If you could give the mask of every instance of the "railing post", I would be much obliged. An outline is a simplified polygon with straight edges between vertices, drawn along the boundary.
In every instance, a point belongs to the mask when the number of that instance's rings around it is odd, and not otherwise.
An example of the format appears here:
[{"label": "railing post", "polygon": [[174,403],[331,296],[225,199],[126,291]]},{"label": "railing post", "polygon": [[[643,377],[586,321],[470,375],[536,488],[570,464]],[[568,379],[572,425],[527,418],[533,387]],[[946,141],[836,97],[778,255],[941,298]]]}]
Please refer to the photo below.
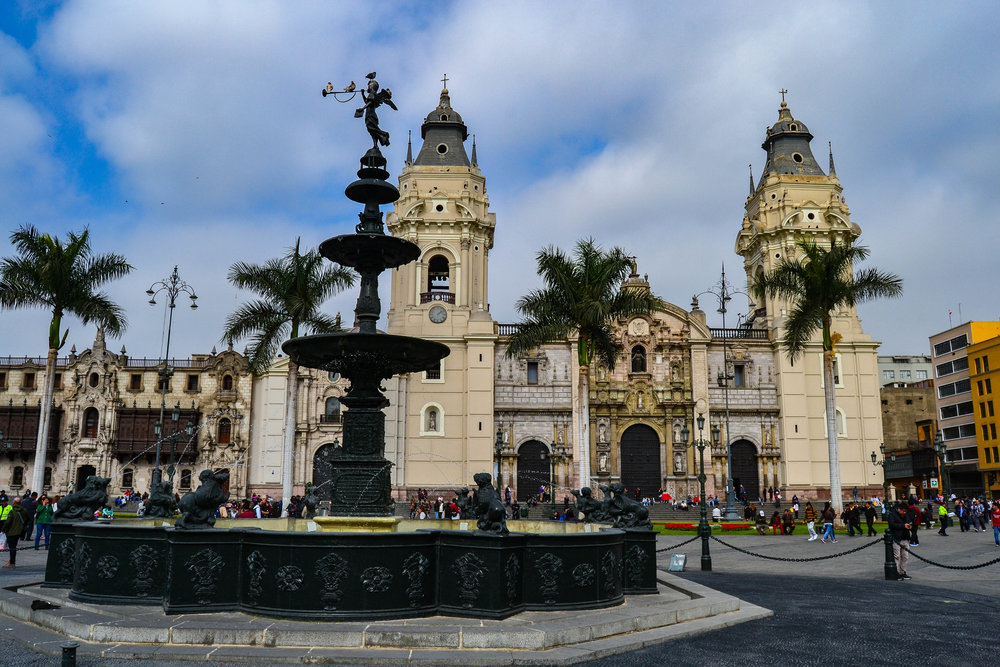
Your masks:
[{"label": "railing post", "polygon": [[886,559],[884,569],[885,575],[885,579],[893,581],[898,580],[898,572],[893,551],[893,539],[890,531],[887,527],[884,537]]}]

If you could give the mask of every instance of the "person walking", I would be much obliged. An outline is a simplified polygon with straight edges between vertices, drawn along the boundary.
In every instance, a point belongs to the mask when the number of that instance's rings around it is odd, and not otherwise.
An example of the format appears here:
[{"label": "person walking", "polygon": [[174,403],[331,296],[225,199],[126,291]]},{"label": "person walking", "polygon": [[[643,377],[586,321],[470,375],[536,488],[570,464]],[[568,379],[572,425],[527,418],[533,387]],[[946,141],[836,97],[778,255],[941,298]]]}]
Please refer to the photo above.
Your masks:
[{"label": "person walking", "polygon": [[887,518],[893,547],[893,554],[897,569],[897,580],[908,580],[912,578],[905,571],[908,563],[908,542],[910,538],[910,531],[913,526],[911,519],[912,514],[906,501],[899,501],[896,506],[896,511],[889,513]]},{"label": "person walking", "polygon": [[45,549],[48,550],[51,533],[51,525],[53,513],[53,509],[48,497],[43,495],[37,508],[35,517],[36,533],[34,539],[34,546],[35,550],[39,550],[40,539],[44,536]]},{"label": "person walking", "polygon": [[864,509],[864,513],[867,525],[867,536],[876,536],[877,534],[873,526],[874,521],[876,516],[876,512],[871,501],[866,501]]},{"label": "person walking", "polygon": [[2,530],[6,534],[8,547],[10,555],[9,564],[2,566],[8,569],[16,567],[17,544],[23,535],[28,523],[28,517],[26,512],[21,503],[20,497],[15,497],[11,504],[11,508],[2,526]]},{"label": "person walking", "polygon": [[31,539],[33,533],[35,516],[38,505],[38,493],[28,490],[22,500],[22,505],[28,518],[23,535],[23,539],[27,542]]},{"label": "person walking", "polygon": [[812,506],[811,501],[807,501],[805,506],[804,515],[807,529],[810,536],[807,541],[815,541],[818,537],[814,527],[817,517],[817,513],[814,507]]},{"label": "person walking", "polygon": [[991,512],[991,518],[993,529],[996,546],[1000,547],[1000,502],[994,501]]},{"label": "person walking", "polygon": [[939,519],[941,525],[938,534],[943,536],[947,536],[946,529],[949,520],[948,511],[943,499],[939,505],[938,510]]},{"label": "person walking", "polygon": [[834,532],[834,521],[836,517],[836,514],[829,501],[826,501],[822,514],[824,532],[820,542],[826,542],[828,538],[833,543],[837,542]]},{"label": "person walking", "polygon": [[910,538],[909,546],[919,546],[918,528],[922,521],[921,511],[920,510],[919,505],[915,498],[910,498],[908,502],[908,509],[911,521]]}]

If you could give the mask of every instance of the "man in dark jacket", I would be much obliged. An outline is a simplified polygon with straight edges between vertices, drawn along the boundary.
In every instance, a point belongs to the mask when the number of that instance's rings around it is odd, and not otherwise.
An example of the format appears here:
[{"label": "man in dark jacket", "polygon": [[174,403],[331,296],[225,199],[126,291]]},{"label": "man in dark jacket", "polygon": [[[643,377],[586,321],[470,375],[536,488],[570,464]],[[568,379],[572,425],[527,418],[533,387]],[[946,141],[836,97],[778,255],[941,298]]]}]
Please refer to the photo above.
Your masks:
[{"label": "man in dark jacket", "polygon": [[865,501],[864,513],[867,525],[868,536],[875,536],[877,534],[873,526],[874,521],[876,517],[876,512],[871,501]]},{"label": "man in dark jacket", "polygon": [[14,568],[16,565],[17,544],[23,535],[29,519],[27,513],[22,505],[20,497],[15,497],[12,502],[11,509],[6,518],[2,526],[2,530],[7,536],[7,540],[10,556],[10,560],[8,564],[3,566],[3,568]]},{"label": "man in dark jacket", "polygon": [[38,504],[37,500],[38,494],[29,490],[22,499],[22,506],[26,512],[28,519],[23,535],[23,539],[27,541],[31,539],[34,528],[34,520]]},{"label": "man in dark jacket", "polygon": [[890,511],[887,515],[888,523],[893,545],[893,552],[898,574],[898,580],[910,580],[910,576],[905,572],[908,561],[908,552],[912,517],[909,511],[908,502],[901,501],[896,504],[895,511]]}]

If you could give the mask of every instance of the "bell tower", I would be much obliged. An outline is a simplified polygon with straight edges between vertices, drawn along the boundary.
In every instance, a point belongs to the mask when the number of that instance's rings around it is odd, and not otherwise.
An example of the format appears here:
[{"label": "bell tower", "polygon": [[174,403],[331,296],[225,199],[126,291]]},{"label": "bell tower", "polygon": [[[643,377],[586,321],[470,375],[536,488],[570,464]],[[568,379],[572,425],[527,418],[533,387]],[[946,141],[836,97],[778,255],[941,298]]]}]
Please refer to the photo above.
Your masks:
[{"label": "bell tower", "polygon": [[438,372],[411,374],[406,381],[404,484],[407,488],[449,489],[472,484],[472,474],[492,470],[494,429],[493,392],[495,329],[488,302],[488,256],[494,240],[495,215],[490,212],[485,180],[478,165],[476,144],[473,136],[470,159],[465,144],[470,134],[460,114],[452,108],[449,91],[444,87],[437,106],[426,116],[420,130],[422,143],[414,160],[412,142],[408,143],[406,163],[399,178],[400,197],[386,221],[388,231],[421,247],[417,261],[393,271],[388,327],[390,333],[421,337],[447,344],[451,350]]},{"label": "bell tower", "polygon": [[[810,150],[813,136],[803,122],[793,117],[783,95],[777,122],[767,129],[762,147],[767,156],[763,172],[756,185],[751,177],[744,218],[736,242],[736,252],[743,257],[748,286],[760,275],[771,272],[784,258],[793,259],[800,253],[795,243],[806,238],[822,246],[852,242],[862,234],[859,226],[852,222],[830,149],[828,173],[824,172]],[[822,370],[822,342],[820,332],[793,363],[781,345],[789,304],[767,297],[751,316],[752,327],[769,329],[773,343],[780,414],[780,437],[783,466],[779,482],[788,493],[816,497],[810,490],[829,488],[829,466]],[[877,342],[864,332],[855,307],[847,307],[833,315],[832,330],[843,338],[836,346],[835,381],[842,488],[872,486],[870,451],[877,451],[881,440],[881,414],[877,362]]]}]

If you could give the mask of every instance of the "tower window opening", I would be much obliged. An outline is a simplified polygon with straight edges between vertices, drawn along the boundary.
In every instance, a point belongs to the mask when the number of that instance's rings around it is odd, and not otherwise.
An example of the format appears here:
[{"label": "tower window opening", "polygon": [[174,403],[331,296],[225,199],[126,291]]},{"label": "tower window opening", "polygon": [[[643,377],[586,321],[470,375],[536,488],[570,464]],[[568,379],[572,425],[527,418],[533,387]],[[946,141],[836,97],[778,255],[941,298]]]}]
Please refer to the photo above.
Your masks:
[{"label": "tower window opening", "polygon": [[96,407],[90,407],[84,411],[83,428],[83,432],[82,436],[85,438],[97,438],[99,419],[99,413]]},{"label": "tower window opening", "polygon": [[441,212],[444,210],[444,206],[440,204],[436,205],[435,209],[437,212]]},{"label": "tower window opening", "polygon": [[440,120],[443,121],[448,121],[449,119],[448,115],[447,114],[443,114],[440,116]]},{"label": "tower window opening", "polygon": [[789,130],[792,131],[796,131],[798,130],[797,125],[793,123],[789,126]]},{"label": "tower window opening", "polygon": [[450,292],[449,263],[445,256],[436,255],[430,259],[428,267],[428,292]]},{"label": "tower window opening", "polygon": [[447,144],[442,143],[437,145],[436,149],[439,154],[442,155],[446,154],[449,150]]},{"label": "tower window opening", "polygon": [[802,155],[798,153],[794,153],[792,156],[794,162],[798,163],[802,163],[803,161],[803,157]]}]

